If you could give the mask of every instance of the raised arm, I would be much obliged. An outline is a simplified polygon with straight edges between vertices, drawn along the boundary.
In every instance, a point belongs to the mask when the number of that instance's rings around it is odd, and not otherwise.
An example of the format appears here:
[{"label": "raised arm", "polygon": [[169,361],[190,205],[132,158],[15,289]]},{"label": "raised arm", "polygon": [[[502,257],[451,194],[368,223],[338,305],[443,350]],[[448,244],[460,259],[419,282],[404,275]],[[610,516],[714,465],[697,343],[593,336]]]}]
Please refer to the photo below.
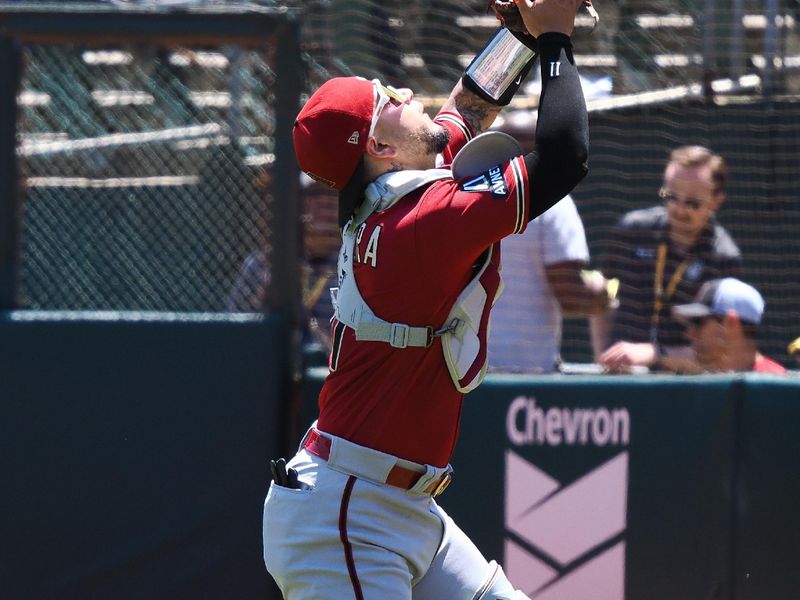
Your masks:
[{"label": "raised arm", "polygon": [[[570,38],[562,30],[540,33],[537,40],[540,60],[542,83],[534,150],[525,157],[530,185],[529,198],[531,219],[543,213],[571,191],[588,173],[588,150],[589,142],[588,117],[582,89],[574,59]],[[572,4],[581,4],[572,0],[568,1]]]},{"label": "raised arm", "polygon": [[459,113],[472,129],[475,136],[489,129],[497,116],[504,107],[487,101],[465,87],[462,80],[458,80],[448,99],[443,106],[441,110]]},{"label": "raised arm", "polygon": [[[528,176],[529,219],[541,214],[570,192],[588,172],[588,117],[580,81],[574,59],[570,36],[573,30],[575,17],[584,0],[514,0],[529,35],[510,34],[502,28],[479,54],[454,88],[443,109],[460,114],[476,134],[486,131],[517,89],[538,55],[540,63],[542,86],[539,102],[538,121],[535,136],[535,150],[525,156]],[[514,65],[515,70],[497,69],[497,65]],[[503,84],[487,91],[486,82],[492,87],[497,80]]]}]

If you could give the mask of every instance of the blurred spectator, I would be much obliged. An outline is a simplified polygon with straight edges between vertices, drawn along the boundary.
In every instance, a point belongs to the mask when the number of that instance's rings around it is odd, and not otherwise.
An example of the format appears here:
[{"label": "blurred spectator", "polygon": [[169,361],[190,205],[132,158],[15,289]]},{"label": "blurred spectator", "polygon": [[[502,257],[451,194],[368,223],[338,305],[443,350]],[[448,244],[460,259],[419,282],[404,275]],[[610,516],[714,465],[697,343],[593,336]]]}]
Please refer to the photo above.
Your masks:
[{"label": "blurred spectator", "polygon": [[[330,348],[329,322],[333,314],[329,289],[337,285],[336,262],[342,235],[338,228],[338,195],[328,188],[303,175],[303,213],[301,217],[304,247],[304,258],[301,275],[303,308],[307,316],[306,346],[318,346],[321,353],[327,353]],[[250,254],[243,262],[241,269],[226,299],[226,310],[234,312],[269,310],[269,296],[271,273],[266,252],[260,249]]]},{"label": "blurred spectator", "polygon": [[303,268],[303,306],[307,313],[310,338],[309,342],[318,345],[321,355],[326,359],[331,347],[330,323],[333,313],[330,289],[338,286],[337,263],[338,253],[342,240],[338,224],[338,194],[330,188],[313,181],[308,186],[305,197],[305,213],[302,218],[304,235],[305,262]]},{"label": "blurred spectator", "polygon": [[[572,198],[567,196],[547,211],[529,223],[524,233],[504,238],[502,245],[504,291],[493,309],[489,343],[489,366],[494,371],[525,373],[544,373],[556,371],[560,363],[562,315],[588,315],[605,311],[610,303],[605,280],[599,272],[588,273],[589,252],[582,221]],[[515,111],[504,116],[500,130],[514,136],[528,151],[532,150],[536,115],[530,111]]]},{"label": "blurred spectator", "polygon": [[659,193],[663,205],[629,212],[621,218],[612,237],[602,269],[606,276],[620,279],[619,308],[608,316],[591,319],[593,347],[597,361],[609,372],[628,372],[633,367],[654,367],[665,370],[684,370],[693,364],[693,352],[683,327],[671,314],[673,304],[690,302],[704,281],[739,274],[741,267],[741,254],[731,236],[714,218],[726,198],[727,165],[722,157],[701,146],[683,146],[672,151],[665,170],[663,184]]},{"label": "blurred spectator", "polygon": [[699,370],[706,372],[723,372],[752,371],[766,373],[785,374],[787,370],[783,366],[761,354],[757,349],[757,328],[761,321],[764,309],[764,301],[760,293],[753,287],[735,278],[726,278],[709,281],[702,285],[693,303],[673,306],[672,312],[677,319],[688,326],[688,335],[691,340]]},{"label": "blurred spectator", "polygon": [[225,300],[225,309],[230,312],[249,312],[267,310],[270,304],[269,299],[269,292],[271,281],[271,273],[266,252],[258,249],[246,257],[234,282]]}]

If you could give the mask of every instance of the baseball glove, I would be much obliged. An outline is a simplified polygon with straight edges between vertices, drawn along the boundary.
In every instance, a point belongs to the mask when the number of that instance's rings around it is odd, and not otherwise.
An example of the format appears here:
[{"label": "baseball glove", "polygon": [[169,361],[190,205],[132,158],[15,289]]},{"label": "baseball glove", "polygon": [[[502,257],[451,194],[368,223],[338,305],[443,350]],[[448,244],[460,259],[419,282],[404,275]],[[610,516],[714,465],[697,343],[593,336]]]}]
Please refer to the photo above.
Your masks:
[{"label": "baseball glove", "polygon": [[527,30],[522,18],[519,10],[513,0],[489,0],[486,12],[493,11],[496,17],[500,22],[502,26],[514,33],[528,34]]},{"label": "baseball glove", "polygon": [[[518,8],[513,0],[489,0],[487,8],[487,12],[492,10],[502,26],[511,32],[516,34],[529,35]],[[583,4],[594,20],[595,26],[599,20],[599,16],[592,4],[592,0],[584,0]]]}]

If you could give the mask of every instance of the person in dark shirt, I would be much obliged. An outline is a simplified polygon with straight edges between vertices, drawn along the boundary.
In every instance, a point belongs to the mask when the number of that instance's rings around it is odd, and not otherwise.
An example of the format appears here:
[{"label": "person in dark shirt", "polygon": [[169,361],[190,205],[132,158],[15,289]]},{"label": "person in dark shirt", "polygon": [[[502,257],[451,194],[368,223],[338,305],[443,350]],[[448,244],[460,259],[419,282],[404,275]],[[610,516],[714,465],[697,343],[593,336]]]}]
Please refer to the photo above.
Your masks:
[{"label": "person in dark shirt", "polygon": [[[341,235],[338,225],[338,196],[323,185],[303,175],[301,179],[303,191],[303,212],[301,216],[304,252],[301,270],[302,302],[307,327],[304,332],[303,343],[307,350],[313,350],[325,357],[331,348],[330,323],[333,312],[330,289],[337,286],[336,259],[341,241]],[[271,271],[268,254],[264,249],[258,249],[244,259],[238,274],[225,299],[225,310],[232,312],[253,312],[270,311]]]},{"label": "person in dark shirt", "polygon": [[748,371],[784,375],[787,371],[782,365],[760,353],[757,347],[757,329],[762,319],[765,303],[760,293],[753,287],[735,278],[728,278],[711,280],[702,285],[693,303],[677,305],[672,308],[673,315],[687,326],[687,332],[693,347],[700,372],[724,373]]},{"label": "person in dark shirt", "polygon": [[619,221],[602,266],[603,275],[620,280],[617,311],[593,318],[591,326],[593,347],[597,362],[609,372],[626,372],[640,366],[675,371],[691,367],[694,361],[694,353],[684,327],[670,313],[675,304],[691,302],[702,284],[708,280],[739,275],[741,268],[741,254],[735,242],[714,217],[726,198],[727,167],[723,158],[703,146],[683,146],[672,151],[666,167],[660,192],[661,206],[628,212]]}]

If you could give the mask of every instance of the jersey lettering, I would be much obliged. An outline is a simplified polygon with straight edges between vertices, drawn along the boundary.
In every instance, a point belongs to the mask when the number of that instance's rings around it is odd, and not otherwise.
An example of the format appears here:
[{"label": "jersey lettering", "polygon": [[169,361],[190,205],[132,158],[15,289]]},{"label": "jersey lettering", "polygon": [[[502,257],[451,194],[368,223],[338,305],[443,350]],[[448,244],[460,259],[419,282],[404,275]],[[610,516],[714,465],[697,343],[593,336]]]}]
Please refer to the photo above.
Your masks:
[{"label": "jersey lettering", "polygon": [[376,268],[377,262],[378,243],[381,230],[381,226],[377,225],[370,236],[364,256],[364,263],[369,263],[371,267]]},{"label": "jersey lettering", "polygon": [[501,165],[497,165],[486,172],[482,174],[467,180],[463,180],[460,184],[460,190],[467,192],[475,192],[479,193],[491,191],[494,198],[505,198],[508,194],[508,187],[506,183]]},{"label": "jersey lettering", "polygon": [[359,228],[358,233],[357,231],[354,247],[354,251],[353,262],[357,263],[361,262],[359,249],[359,245],[364,231],[366,227],[366,223],[362,223]]},{"label": "jersey lettering", "polygon": [[334,318],[331,325],[332,335],[331,334],[332,347],[329,359],[329,369],[334,372],[338,366],[343,339],[345,333],[346,327],[343,323]]},{"label": "jersey lettering", "polygon": [[492,189],[493,196],[498,197],[506,197],[508,194],[508,189],[500,166],[498,165],[488,171]]},{"label": "jersey lettering", "polygon": [[550,62],[550,72],[549,74],[551,78],[559,77],[560,75],[560,61],[554,61]]}]

